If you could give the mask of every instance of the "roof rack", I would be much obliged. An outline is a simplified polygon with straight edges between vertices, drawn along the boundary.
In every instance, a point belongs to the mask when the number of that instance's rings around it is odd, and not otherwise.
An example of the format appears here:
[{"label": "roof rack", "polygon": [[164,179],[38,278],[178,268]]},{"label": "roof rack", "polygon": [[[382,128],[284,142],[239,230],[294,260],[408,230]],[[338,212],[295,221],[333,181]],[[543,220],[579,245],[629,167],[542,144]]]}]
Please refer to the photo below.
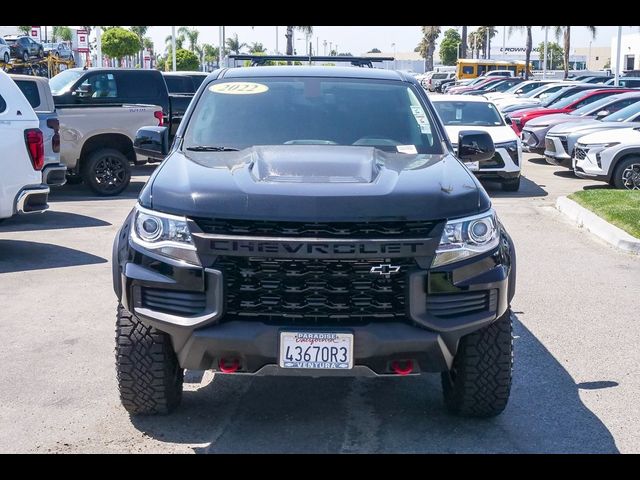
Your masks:
[{"label": "roof rack", "polygon": [[365,57],[343,56],[321,56],[271,55],[232,54],[227,56],[234,61],[234,67],[236,60],[251,60],[251,66],[259,66],[264,65],[267,61],[310,62],[348,62],[357,67],[366,67],[373,68],[373,62],[393,61],[395,57]]}]

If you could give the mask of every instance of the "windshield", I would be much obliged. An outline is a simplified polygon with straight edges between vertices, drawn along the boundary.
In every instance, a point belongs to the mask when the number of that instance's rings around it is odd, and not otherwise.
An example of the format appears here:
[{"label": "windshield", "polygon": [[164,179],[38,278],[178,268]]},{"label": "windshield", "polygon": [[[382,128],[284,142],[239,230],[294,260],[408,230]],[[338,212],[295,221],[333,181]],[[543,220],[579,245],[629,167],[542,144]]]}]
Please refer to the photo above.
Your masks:
[{"label": "windshield", "polygon": [[559,98],[554,101],[553,102],[551,98],[545,105],[545,107],[552,105],[556,109],[564,108],[579,100],[585,96],[586,92],[582,90],[563,98]]},{"label": "windshield", "polygon": [[634,103],[607,116],[601,119],[606,122],[622,122],[627,121],[634,117],[640,113],[640,102]]},{"label": "windshield", "polygon": [[51,78],[49,81],[50,86],[52,95],[59,95],[65,92],[82,76],[83,72],[75,70],[66,70]]},{"label": "windshield", "polygon": [[[598,100],[587,104],[577,109],[570,113],[570,115],[577,116],[583,116],[588,115],[592,113],[595,113],[605,106],[612,102],[611,97],[605,97]],[[571,96],[567,98],[572,98]]]},{"label": "windshield", "polygon": [[[546,101],[542,106],[546,107],[550,106],[566,97],[568,92],[574,91],[569,96],[575,95],[575,90],[569,90],[574,87],[570,86],[566,87],[560,89],[552,95],[548,97]],[[555,109],[555,104],[554,107]]]},{"label": "windshield", "polygon": [[443,101],[434,101],[433,104],[445,126],[503,126],[504,122],[501,116],[492,103],[484,102]]},{"label": "windshield", "polygon": [[561,85],[556,85],[544,84],[532,90],[521,96],[527,98],[541,98],[544,96],[549,95],[554,92],[562,88],[567,88]]},{"label": "windshield", "polygon": [[416,91],[406,83],[394,81],[314,77],[262,77],[258,78],[228,79],[211,83],[199,99],[184,135],[184,149],[196,150],[242,149],[256,145],[289,145],[298,144],[371,146],[388,151],[404,153],[442,153],[442,149],[430,115],[420,102]]}]

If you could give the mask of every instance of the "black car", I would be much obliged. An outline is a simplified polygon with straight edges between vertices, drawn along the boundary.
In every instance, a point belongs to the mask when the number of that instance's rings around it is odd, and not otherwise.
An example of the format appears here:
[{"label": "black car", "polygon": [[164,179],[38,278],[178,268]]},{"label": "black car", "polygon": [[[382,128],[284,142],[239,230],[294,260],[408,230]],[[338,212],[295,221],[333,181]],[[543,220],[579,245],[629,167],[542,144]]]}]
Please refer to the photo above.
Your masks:
[{"label": "black car", "polygon": [[189,71],[178,71],[174,72],[162,72],[164,78],[167,85],[168,90],[170,94],[191,94],[195,93],[201,84],[209,74],[205,72]]},{"label": "black car", "polygon": [[140,155],[169,155],[143,188],[136,204],[118,232],[113,247],[113,286],[118,299],[116,345],[117,375],[122,405],[132,414],[169,413],[180,403],[184,369],[211,369],[224,374],[397,377],[441,371],[445,403],[451,413],[489,417],[503,412],[509,398],[512,366],[512,322],[510,304],[515,292],[515,251],[512,241],[496,215],[486,191],[462,162],[491,160],[495,149],[487,132],[461,131],[456,152],[424,90],[412,76],[383,69],[298,66],[227,68],[212,73],[199,88],[169,149],[166,127],[150,127],[139,130],[135,145]]},{"label": "black car", "polygon": [[42,44],[34,40],[28,36],[5,36],[4,39],[10,48],[11,56],[14,58],[20,59],[26,62],[32,57],[44,58],[44,48]]}]

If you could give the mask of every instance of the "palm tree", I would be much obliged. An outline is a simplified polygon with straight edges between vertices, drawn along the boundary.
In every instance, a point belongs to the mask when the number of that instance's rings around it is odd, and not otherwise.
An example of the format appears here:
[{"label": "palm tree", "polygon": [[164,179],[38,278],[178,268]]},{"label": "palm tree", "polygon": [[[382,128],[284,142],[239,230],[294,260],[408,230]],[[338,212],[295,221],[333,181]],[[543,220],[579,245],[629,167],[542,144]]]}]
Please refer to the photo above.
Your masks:
[{"label": "palm tree", "polygon": [[199,31],[196,29],[183,26],[178,29],[178,34],[182,35],[187,40],[189,41],[189,49],[195,52],[197,44],[199,35]]},{"label": "palm tree", "polygon": [[526,33],[525,58],[525,80],[528,80],[529,71],[530,57],[532,49],[532,26],[510,26],[508,32],[510,37],[513,31],[521,31],[526,28]]},{"label": "palm tree", "polygon": [[440,26],[422,26],[423,37],[418,47],[420,54],[425,60],[425,71],[433,71],[433,57],[436,46],[436,41],[440,33]]},{"label": "palm tree", "polygon": [[475,50],[476,58],[480,58],[480,52],[485,50],[485,33],[481,26],[476,31],[472,32],[468,35],[469,39],[469,44],[473,46],[472,51],[472,58],[474,49]]},{"label": "palm tree", "polygon": [[466,58],[467,42],[467,26],[463,26],[462,25],[461,36],[460,58]]},{"label": "palm tree", "polygon": [[484,33],[486,41],[484,45],[485,49],[485,54],[483,58],[490,59],[491,38],[493,38],[497,33],[497,29],[493,26],[483,26],[482,29]]},{"label": "palm tree", "polygon": [[249,47],[249,52],[253,54],[258,53],[262,53],[266,52],[266,50],[261,42],[253,42]]},{"label": "palm tree", "polygon": [[139,43],[140,47],[139,52],[139,58],[140,66],[143,67],[144,65],[143,51],[144,45],[144,38],[148,30],[149,26],[130,26],[130,30],[135,33],[138,38]]},{"label": "palm tree", "polygon": [[293,39],[294,31],[298,30],[307,35],[311,35],[313,32],[313,26],[287,26],[285,36],[287,41],[286,54],[289,55],[293,55]]},{"label": "palm tree", "polygon": [[[558,40],[562,33],[564,37],[564,79],[568,78],[569,68],[570,39],[571,26],[556,26],[552,28],[554,28],[556,37]],[[596,26],[586,26],[590,31],[594,40],[597,32]]]},{"label": "palm tree", "polygon": [[219,48],[209,44],[204,43],[202,47],[204,54],[204,61],[207,62],[213,62],[217,60],[218,56]]},{"label": "palm tree", "polygon": [[31,26],[17,26],[18,30],[24,35],[29,35],[31,30]]},{"label": "palm tree", "polygon": [[246,46],[247,46],[246,43],[240,43],[238,37],[237,33],[233,36],[235,37],[230,37],[226,39],[226,46],[228,50],[234,52],[235,54],[239,54],[241,49]]},{"label": "palm tree", "polygon": [[[175,39],[176,49],[177,50],[182,49],[185,39],[184,35],[177,35]],[[170,35],[165,38],[166,47],[170,52],[171,48],[172,40],[172,36]]]}]

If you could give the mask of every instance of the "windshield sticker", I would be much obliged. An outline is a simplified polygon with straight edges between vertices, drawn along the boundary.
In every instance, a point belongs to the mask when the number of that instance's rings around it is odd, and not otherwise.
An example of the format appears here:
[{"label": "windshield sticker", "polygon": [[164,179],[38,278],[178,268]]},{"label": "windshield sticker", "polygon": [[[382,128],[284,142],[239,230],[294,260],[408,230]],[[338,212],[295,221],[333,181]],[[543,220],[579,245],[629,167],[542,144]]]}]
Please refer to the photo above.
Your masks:
[{"label": "windshield sticker", "polygon": [[418,153],[416,148],[415,145],[398,145],[396,150],[400,153],[411,154],[416,154]]},{"label": "windshield sticker", "polygon": [[215,93],[226,94],[243,95],[258,94],[263,93],[269,90],[268,86],[263,84],[250,82],[226,82],[212,85],[209,90]]}]

